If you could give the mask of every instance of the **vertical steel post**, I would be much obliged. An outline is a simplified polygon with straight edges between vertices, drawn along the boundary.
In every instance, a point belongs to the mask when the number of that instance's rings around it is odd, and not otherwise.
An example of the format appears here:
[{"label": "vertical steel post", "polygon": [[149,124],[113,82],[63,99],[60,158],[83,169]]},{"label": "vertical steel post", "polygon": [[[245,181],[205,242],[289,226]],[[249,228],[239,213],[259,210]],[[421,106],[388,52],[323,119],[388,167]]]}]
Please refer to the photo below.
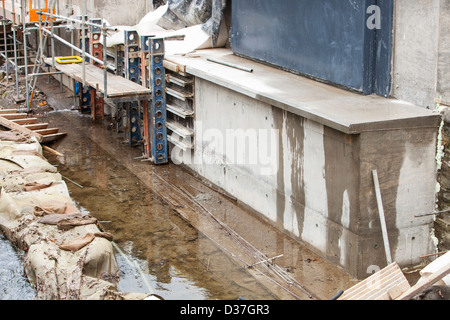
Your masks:
[{"label": "vertical steel post", "polygon": [[103,59],[104,63],[103,67],[104,77],[104,98],[106,99],[108,94],[107,89],[107,75],[108,71],[107,62],[107,33],[106,24],[107,23],[103,22],[103,34],[102,32],[103,38]]},{"label": "vertical steel post", "polygon": [[13,28],[12,26],[13,31],[14,51],[15,74],[16,92],[16,96],[17,102],[19,99],[19,94],[20,96],[19,87],[19,70],[18,66],[17,47],[16,18],[15,5],[15,1],[12,1],[13,20]]},{"label": "vertical steel post", "polygon": [[155,164],[163,164],[168,163],[168,155],[167,132],[166,121],[167,117],[166,100],[166,88],[165,69],[163,65],[164,55],[165,51],[163,38],[152,38],[150,41],[150,82],[152,90],[152,103],[150,121],[152,126],[151,131],[151,144],[153,160]]},{"label": "vertical steel post", "polygon": [[14,48],[15,74],[16,92],[16,97],[18,101],[19,99],[19,94],[20,96],[19,89],[19,75],[18,70],[19,70],[18,66],[17,51],[17,40],[16,29],[14,25],[13,28],[13,34]]},{"label": "vertical steel post", "polygon": [[50,8],[51,16],[50,14],[51,32],[51,38],[52,56],[52,67],[55,68],[55,58],[56,60],[55,53],[55,49],[54,32],[55,34],[54,25],[53,12],[53,8],[54,7]]},{"label": "vertical steel post", "polygon": [[82,0],[82,28],[81,26],[82,32],[82,72],[83,88],[86,84],[85,64],[86,54],[85,56],[86,50],[86,29],[85,31],[86,26],[85,21],[86,23],[86,4],[85,0]]},{"label": "vertical steel post", "polygon": [[[140,83],[140,69],[139,64],[140,60],[139,53],[139,36],[136,30],[124,30],[125,58],[124,57],[125,72],[125,78],[136,83]],[[129,124],[129,131],[128,133],[130,146],[137,146],[142,144],[142,135],[140,123],[141,121],[140,101],[130,102],[126,103],[127,109],[127,117]]]},{"label": "vertical steel post", "polygon": [[29,87],[28,74],[28,50],[27,45],[28,47],[27,38],[26,17],[26,0],[22,0],[21,2],[22,20],[23,33],[24,57],[25,62],[24,67],[25,67],[26,95],[26,100],[27,110],[29,113],[30,107]]},{"label": "vertical steel post", "polygon": [[6,15],[6,10],[4,6],[3,7],[3,30],[4,42],[4,46],[5,52],[4,50],[5,55],[6,71],[7,84],[8,82],[9,84],[9,75],[8,50],[7,38],[6,31],[6,20],[7,22]]}]

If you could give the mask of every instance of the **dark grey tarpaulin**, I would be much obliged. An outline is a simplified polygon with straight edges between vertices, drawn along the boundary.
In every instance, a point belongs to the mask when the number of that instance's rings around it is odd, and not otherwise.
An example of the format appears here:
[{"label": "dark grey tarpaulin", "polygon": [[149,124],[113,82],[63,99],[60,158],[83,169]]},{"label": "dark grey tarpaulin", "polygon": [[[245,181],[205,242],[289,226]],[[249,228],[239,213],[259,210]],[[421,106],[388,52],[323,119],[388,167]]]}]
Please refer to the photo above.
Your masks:
[{"label": "dark grey tarpaulin", "polygon": [[234,53],[262,61],[309,77],[369,94],[375,93],[388,97],[391,90],[391,75],[393,40],[393,20],[394,0],[388,0],[284,0],[280,1],[268,0],[246,0],[244,1],[233,1],[232,10],[232,27],[230,35],[231,47]]},{"label": "dark grey tarpaulin", "polygon": [[159,26],[168,29],[176,30],[196,25],[203,24],[202,29],[212,38],[214,47],[216,44],[220,27],[222,22],[227,0],[168,0],[168,9],[158,23]]}]

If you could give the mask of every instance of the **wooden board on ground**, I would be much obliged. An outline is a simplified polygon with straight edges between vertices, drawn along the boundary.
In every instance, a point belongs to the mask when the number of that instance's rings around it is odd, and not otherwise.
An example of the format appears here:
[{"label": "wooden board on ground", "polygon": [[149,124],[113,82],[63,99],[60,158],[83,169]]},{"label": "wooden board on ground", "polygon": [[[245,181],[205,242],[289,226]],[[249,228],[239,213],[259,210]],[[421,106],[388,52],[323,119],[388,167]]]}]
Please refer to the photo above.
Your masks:
[{"label": "wooden board on ground", "polygon": [[345,291],[343,295],[337,300],[395,300],[411,288],[411,286],[396,262],[392,263],[392,264],[376,273],[349,289]]},{"label": "wooden board on ground", "polygon": [[[117,98],[131,96],[150,95],[152,90],[125,78],[108,73],[107,76],[107,98]],[[100,68],[91,64],[85,64],[86,85],[98,90],[100,93],[104,93],[104,74],[103,69]],[[82,64],[60,64],[56,63],[55,67],[57,70],[62,72],[71,78],[79,82],[83,82],[83,69]],[[52,65],[52,59],[48,57],[45,61],[48,65]]]},{"label": "wooden board on ground", "polygon": [[51,142],[56,140],[67,135],[67,133],[60,133],[58,128],[48,128],[48,123],[36,124],[37,120],[36,118],[28,118],[27,114],[23,113],[19,113],[14,109],[9,109],[7,110],[0,110],[0,125],[14,131],[22,133],[28,135],[36,137],[39,142],[43,144]]},{"label": "wooden board on ground", "polygon": [[417,283],[412,287],[401,295],[397,300],[408,300],[420,294],[450,274],[450,252],[447,252],[446,254],[435,260],[426,267],[421,271],[421,277]]}]

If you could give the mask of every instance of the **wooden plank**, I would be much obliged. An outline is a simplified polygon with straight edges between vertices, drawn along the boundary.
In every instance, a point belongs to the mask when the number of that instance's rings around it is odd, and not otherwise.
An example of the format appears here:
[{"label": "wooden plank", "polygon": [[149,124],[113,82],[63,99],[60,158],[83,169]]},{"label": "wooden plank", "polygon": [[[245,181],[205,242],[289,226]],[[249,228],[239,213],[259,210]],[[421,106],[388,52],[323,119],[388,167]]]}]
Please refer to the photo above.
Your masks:
[{"label": "wooden plank", "polygon": [[24,125],[22,126],[30,130],[40,130],[48,128],[49,124],[47,123],[41,123],[37,124],[32,124]]},{"label": "wooden plank", "polygon": [[11,120],[15,120],[24,119],[28,117],[28,115],[24,113],[18,113],[14,114],[2,114],[1,116],[6,119]]},{"label": "wooden plank", "polygon": [[[151,89],[119,76],[108,73],[107,76],[107,98],[140,95],[147,95],[151,94]],[[100,93],[104,93],[104,77],[103,70],[91,64],[86,64],[85,66],[86,84],[91,87],[97,89]],[[55,68],[70,77],[79,82],[83,82],[83,69],[81,64],[56,64]],[[44,61],[51,66],[51,59],[48,58]]]},{"label": "wooden plank", "polygon": [[12,114],[17,113],[17,110],[15,109],[2,109],[4,110],[0,110],[0,115],[7,114]]},{"label": "wooden plank", "polygon": [[38,119],[36,118],[28,118],[26,119],[16,120],[12,120],[10,121],[19,125],[35,124],[36,123]]},{"label": "wooden plank", "polygon": [[58,156],[63,156],[65,155],[49,147],[44,145],[43,148],[45,150],[54,154]]},{"label": "wooden plank", "polygon": [[447,252],[446,254],[438,258],[422,269],[420,273],[421,277],[415,285],[406,292],[401,295],[397,300],[407,300],[412,298],[417,295],[422,293],[437,282],[445,277],[450,274],[450,253]]},{"label": "wooden plank", "polygon": [[409,283],[397,263],[395,262],[376,273],[349,289],[345,291],[343,295],[338,300],[391,300],[407,291],[410,287]]},{"label": "wooden plank", "polygon": [[1,116],[0,117],[0,125],[1,125],[7,128],[24,134],[29,135],[36,137],[39,142],[43,141],[42,140],[42,136],[30,130],[25,128],[13,121],[8,120]]},{"label": "wooden plank", "polygon": [[438,271],[432,274],[425,278],[425,279],[409,289],[409,290],[403,293],[397,300],[408,300],[421,293],[428,288],[446,276],[450,274],[450,265],[446,265],[442,267],[438,270]]},{"label": "wooden plank", "polygon": [[59,132],[59,129],[57,128],[53,128],[49,129],[35,130],[33,131],[44,136],[54,134]]},{"label": "wooden plank", "polygon": [[[7,119],[0,115],[0,125],[12,130],[22,133],[26,135],[35,136],[39,143],[45,143],[53,141],[67,135],[67,133],[58,133],[59,129],[57,128],[32,130],[28,127],[23,126],[24,123],[28,124],[29,120],[32,120],[34,124],[38,120],[35,118],[24,119],[18,120],[11,120]],[[18,121],[24,122],[23,124],[19,124]],[[44,124],[47,126],[49,124]]]},{"label": "wooden plank", "polygon": [[54,141],[67,135],[67,133],[56,133],[58,134],[54,134],[42,136],[42,141],[40,142],[44,144],[46,143]]}]

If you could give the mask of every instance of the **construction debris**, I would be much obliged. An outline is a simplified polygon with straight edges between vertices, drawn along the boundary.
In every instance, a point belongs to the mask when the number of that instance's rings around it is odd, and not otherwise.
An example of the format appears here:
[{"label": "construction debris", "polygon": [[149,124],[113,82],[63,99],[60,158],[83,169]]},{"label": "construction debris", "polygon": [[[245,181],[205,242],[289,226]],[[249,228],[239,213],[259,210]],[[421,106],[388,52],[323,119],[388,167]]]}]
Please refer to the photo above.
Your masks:
[{"label": "construction debris", "polygon": [[25,113],[20,113],[15,109],[9,109],[5,110],[0,110],[0,125],[4,127],[19,133],[26,135],[34,136],[38,142],[42,143],[46,143],[54,141],[67,135],[67,133],[59,132],[59,128],[48,128],[49,124],[43,123],[37,123],[37,118],[31,118]]},{"label": "construction debris", "polygon": [[450,254],[450,252],[437,259],[424,268],[420,273],[421,277],[415,285],[411,286],[396,262],[377,272],[363,281],[345,291],[338,300],[408,300],[412,299],[416,300],[420,300],[424,297],[437,292],[440,299],[445,300],[449,297],[450,290]]}]

